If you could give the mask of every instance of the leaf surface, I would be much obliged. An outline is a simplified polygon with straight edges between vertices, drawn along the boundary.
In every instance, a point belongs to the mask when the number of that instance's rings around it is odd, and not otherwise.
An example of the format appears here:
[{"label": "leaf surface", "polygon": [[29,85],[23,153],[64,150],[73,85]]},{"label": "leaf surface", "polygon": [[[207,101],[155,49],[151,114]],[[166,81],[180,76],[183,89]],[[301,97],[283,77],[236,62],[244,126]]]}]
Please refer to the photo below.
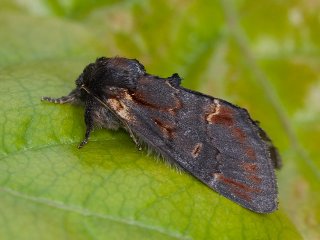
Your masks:
[{"label": "leaf surface", "polygon": [[[271,0],[259,4],[252,1],[240,1],[234,4],[230,1],[213,2],[163,1],[106,2],[70,1],[63,5],[56,1],[3,1],[0,11],[0,127],[0,209],[0,239],[7,239],[193,239],[300,239],[301,235],[312,238],[319,236],[319,193],[317,189],[319,181],[319,171],[317,141],[320,131],[319,123],[318,91],[320,87],[317,57],[319,35],[313,34],[316,22],[313,10],[306,5],[301,6],[304,22],[296,28],[288,19],[293,21],[300,6],[292,5],[281,6]],[[148,156],[146,150],[138,151],[127,133],[121,131],[95,130],[89,144],[79,151],[77,146],[84,134],[83,108],[74,106],[44,103],[40,101],[41,96],[60,96],[66,94],[74,88],[74,81],[86,65],[97,57],[118,55],[139,59],[146,67],[148,72],[165,77],[177,72],[184,78],[183,85],[232,102],[247,108],[255,119],[259,119],[280,150],[285,166],[279,173],[280,210],[272,214],[264,215],[253,213],[217,194],[188,174],[177,171],[152,155]],[[278,27],[264,21],[269,9],[275,9]],[[302,41],[304,29],[309,29],[310,34]]]}]

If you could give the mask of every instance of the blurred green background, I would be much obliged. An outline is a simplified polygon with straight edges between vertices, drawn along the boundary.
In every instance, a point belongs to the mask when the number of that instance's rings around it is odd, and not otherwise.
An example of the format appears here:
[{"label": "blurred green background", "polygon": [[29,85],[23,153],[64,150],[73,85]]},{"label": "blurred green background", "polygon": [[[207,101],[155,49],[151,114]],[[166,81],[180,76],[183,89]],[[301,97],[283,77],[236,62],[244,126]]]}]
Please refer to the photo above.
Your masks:
[{"label": "blurred green background", "polygon": [[[320,1],[231,0],[211,1],[198,1],[176,0],[156,1],[138,0],[134,1],[36,0],[1,0],[0,9],[0,239],[301,239],[320,239],[320,165],[319,161],[320,123],[320,48]],[[149,73],[166,77],[177,71],[183,78],[183,86],[225,99],[248,109],[254,119],[259,120],[278,148],[283,159],[283,169],[277,172],[280,197],[279,211],[266,216],[253,213],[220,196],[187,174],[178,172],[144,151],[139,152],[125,132],[97,131],[92,135],[91,142],[80,151],[76,147],[84,133],[83,108],[72,106],[56,106],[40,102],[41,95],[60,96],[68,93],[74,86],[74,81],[86,65],[100,56],[117,56],[140,59]]]}]

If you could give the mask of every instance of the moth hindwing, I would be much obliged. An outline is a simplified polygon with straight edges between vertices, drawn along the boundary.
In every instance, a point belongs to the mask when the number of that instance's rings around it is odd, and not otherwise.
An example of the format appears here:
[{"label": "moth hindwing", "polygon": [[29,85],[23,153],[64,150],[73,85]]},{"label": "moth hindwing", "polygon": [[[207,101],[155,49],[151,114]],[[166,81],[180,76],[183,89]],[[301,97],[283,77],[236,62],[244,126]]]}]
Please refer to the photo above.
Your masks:
[{"label": "moth hindwing", "polygon": [[212,189],[246,208],[259,213],[271,213],[277,208],[277,186],[274,168],[280,168],[281,161],[276,149],[264,131],[250,117],[247,111],[223,100],[219,99],[180,87],[181,80],[177,73],[167,78],[161,78],[147,73],[143,65],[136,60],[117,57],[113,58],[102,57],[87,66],[76,81],[76,87],[69,95],[58,98],[45,97],[41,99],[55,103],[82,103],[85,107],[85,115],[86,131],[84,139],[80,144],[79,148],[86,144],[92,131],[95,126],[111,129],[117,129],[121,127],[127,130],[136,143],[141,140],[165,158],[191,174]]}]

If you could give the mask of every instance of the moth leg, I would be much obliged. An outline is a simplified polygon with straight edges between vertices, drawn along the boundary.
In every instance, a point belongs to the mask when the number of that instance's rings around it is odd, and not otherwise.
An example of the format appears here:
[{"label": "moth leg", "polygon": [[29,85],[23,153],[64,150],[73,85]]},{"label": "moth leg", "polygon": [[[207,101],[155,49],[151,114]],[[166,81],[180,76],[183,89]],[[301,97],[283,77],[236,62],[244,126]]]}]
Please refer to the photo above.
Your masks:
[{"label": "moth leg", "polygon": [[130,136],[136,145],[139,151],[142,150],[141,144],[139,142],[137,138],[133,133],[131,129],[127,126],[126,128],[129,133]]},{"label": "moth leg", "polygon": [[81,142],[78,146],[78,148],[81,148],[88,143],[88,140],[92,131],[93,131],[94,127],[93,111],[94,111],[93,105],[89,100],[87,107],[86,105],[85,114],[85,118],[86,130],[84,139]]},{"label": "moth leg", "polygon": [[41,100],[43,101],[47,101],[53,103],[59,104],[72,103],[78,102],[80,93],[80,90],[76,89],[72,90],[67,96],[63,96],[59,98],[45,97],[47,96],[42,97]]}]

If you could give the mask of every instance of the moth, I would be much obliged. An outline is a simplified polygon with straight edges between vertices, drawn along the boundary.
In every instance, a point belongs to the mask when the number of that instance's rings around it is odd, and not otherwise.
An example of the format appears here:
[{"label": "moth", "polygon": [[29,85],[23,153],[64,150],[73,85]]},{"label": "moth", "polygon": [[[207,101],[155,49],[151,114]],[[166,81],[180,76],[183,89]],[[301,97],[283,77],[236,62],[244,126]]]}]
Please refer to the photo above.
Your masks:
[{"label": "moth", "polygon": [[60,104],[71,103],[84,105],[85,110],[84,117],[86,128],[85,137],[79,145],[79,149],[87,143],[91,133],[95,127],[99,127],[116,130],[120,128],[126,129],[134,141],[138,145],[141,140],[170,162],[189,173],[215,191],[244,207],[258,213],[270,213],[277,209],[277,184],[274,169],[280,168],[281,162],[278,152],[265,132],[261,129],[256,121],[252,120],[247,110],[241,108],[226,101],[184,88],[180,85],[181,79],[177,73],[167,78],[163,78],[147,73],[143,65],[138,60],[119,57],[108,58],[102,57],[87,65],[76,81],[76,88],[67,95],[59,98],[43,97],[42,100]]}]

